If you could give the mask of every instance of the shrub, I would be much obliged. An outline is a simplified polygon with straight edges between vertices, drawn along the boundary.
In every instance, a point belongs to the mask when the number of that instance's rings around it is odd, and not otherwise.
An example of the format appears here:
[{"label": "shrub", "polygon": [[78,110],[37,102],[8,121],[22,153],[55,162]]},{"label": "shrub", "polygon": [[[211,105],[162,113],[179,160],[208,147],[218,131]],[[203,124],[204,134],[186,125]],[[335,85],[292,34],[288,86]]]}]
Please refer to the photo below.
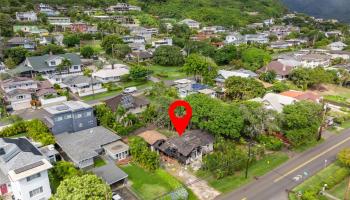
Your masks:
[{"label": "shrub", "polygon": [[350,148],[347,148],[342,150],[338,153],[337,158],[343,165],[344,165],[348,167],[350,167]]},{"label": "shrub", "polygon": [[4,130],[0,131],[0,137],[9,137],[24,133],[27,131],[26,122],[24,121],[18,121],[20,122],[16,122],[12,125],[3,129]]},{"label": "shrub", "polygon": [[261,135],[258,136],[258,141],[262,144],[264,144],[267,149],[277,151],[277,150],[281,150],[283,146],[283,142],[279,139],[273,136]]}]

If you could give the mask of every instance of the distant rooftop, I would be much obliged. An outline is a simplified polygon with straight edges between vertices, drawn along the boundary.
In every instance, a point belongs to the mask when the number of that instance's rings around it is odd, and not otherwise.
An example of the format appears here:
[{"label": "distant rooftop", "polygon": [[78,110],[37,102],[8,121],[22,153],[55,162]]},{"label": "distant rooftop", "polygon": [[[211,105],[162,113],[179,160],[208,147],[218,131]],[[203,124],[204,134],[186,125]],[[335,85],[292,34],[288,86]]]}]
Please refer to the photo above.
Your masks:
[{"label": "distant rooftop", "polygon": [[83,102],[79,101],[66,101],[68,102],[64,102],[58,105],[54,105],[54,106],[44,108],[47,112],[51,114],[55,114],[62,113],[70,111],[76,111],[78,110],[91,108],[93,107]]}]

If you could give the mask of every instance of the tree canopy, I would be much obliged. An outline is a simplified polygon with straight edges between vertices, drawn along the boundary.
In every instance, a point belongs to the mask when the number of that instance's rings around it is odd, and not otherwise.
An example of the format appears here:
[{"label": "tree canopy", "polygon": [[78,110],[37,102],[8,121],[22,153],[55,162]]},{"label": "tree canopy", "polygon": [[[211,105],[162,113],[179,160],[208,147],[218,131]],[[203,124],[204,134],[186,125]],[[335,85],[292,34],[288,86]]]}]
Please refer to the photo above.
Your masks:
[{"label": "tree canopy", "polygon": [[179,66],[183,64],[184,60],[181,50],[179,47],[173,46],[163,45],[165,46],[161,46],[156,49],[154,55],[154,59],[153,57],[154,62],[160,65],[167,66]]},{"label": "tree canopy", "polygon": [[236,77],[234,76],[227,79],[226,78],[225,85],[225,93],[228,98],[235,100],[246,100],[258,97],[262,97],[265,93],[265,89],[262,83],[252,78],[248,78]]},{"label": "tree canopy", "polygon": [[194,76],[196,80],[198,80],[204,83],[211,84],[214,82],[214,78],[216,78],[218,70],[218,68],[215,62],[210,58],[202,56],[198,54],[191,54],[190,56],[186,58],[184,66],[183,65],[183,70],[188,74],[190,74]]},{"label": "tree canopy", "polygon": [[95,175],[89,174],[81,176],[74,176],[70,178],[64,179],[60,184],[55,195],[52,196],[52,199],[57,200],[61,200],[82,199],[90,199],[94,200],[105,199],[112,199],[112,194],[111,189],[103,180],[99,178]]}]

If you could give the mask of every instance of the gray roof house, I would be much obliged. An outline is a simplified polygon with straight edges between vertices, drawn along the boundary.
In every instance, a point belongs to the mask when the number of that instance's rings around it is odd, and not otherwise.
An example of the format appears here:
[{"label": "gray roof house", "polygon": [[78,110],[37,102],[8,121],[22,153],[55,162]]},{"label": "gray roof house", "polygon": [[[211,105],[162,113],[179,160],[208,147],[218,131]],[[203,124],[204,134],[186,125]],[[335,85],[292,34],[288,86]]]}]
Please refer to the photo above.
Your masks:
[{"label": "gray roof house", "polygon": [[93,115],[93,107],[83,102],[77,101],[67,101],[69,102],[64,102],[58,105],[54,105],[49,107],[45,107],[44,110],[46,111],[43,117],[46,124],[51,130],[51,132],[55,135],[61,134],[67,132],[69,133],[83,130],[94,127],[97,125],[96,119]]},{"label": "gray roof house", "polygon": [[69,158],[77,167],[82,168],[91,167],[94,163],[94,159],[104,152],[103,146],[107,145],[120,140],[121,137],[109,130],[101,126],[91,128],[72,133],[68,133],[66,132],[61,134],[55,135],[57,145],[59,145]]},{"label": "gray roof house", "polygon": [[82,63],[80,58],[79,55],[72,53],[67,53],[65,54],[60,54],[56,55],[46,54],[42,56],[39,56],[27,57],[25,61],[15,68],[12,72],[13,73],[29,73],[31,72],[45,74],[55,74],[59,73],[57,69],[57,66],[59,66],[65,58],[71,62],[71,67],[68,69],[61,72],[62,74],[69,73],[81,73],[81,69]]},{"label": "gray roof house", "polygon": [[29,38],[23,37],[13,37],[7,41],[7,48],[18,47],[22,47],[26,49],[32,51],[30,50],[35,50],[36,46],[36,45],[35,41]]},{"label": "gray roof house", "polygon": [[203,154],[207,154],[213,151],[214,136],[200,130],[193,130],[191,131],[185,132],[183,136],[181,137],[176,136],[166,140],[157,141],[157,144],[154,145],[157,150],[168,156],[176,159],[180,162],[184,164],[189,164],[197,159],[201,159]]},{"label": "gray roof house", "polygon": [[[47,170],[53,167],[52,166],[42,153],[26,138],[18,138],[14,139],[10,138],[0,138],[0,196],[12,191],[14,199],[49,199],[51,195],[51,190]],[[35,192],[35,198],[32,198],[33,190],[39,190]]]},{"label": "gray roof house", "polygon": [[62,81],[63,87],[67,87],[72,91],[70,92],[76,93],[80,96],[87,96],[92,94],[95,93],[95,94],[107,91],[107,89],[102,87],[102,82],[94,78],[92,78],[92,79],[86,76],[80,75],[76,75],[78,76],[69,76],[63,79]]}]

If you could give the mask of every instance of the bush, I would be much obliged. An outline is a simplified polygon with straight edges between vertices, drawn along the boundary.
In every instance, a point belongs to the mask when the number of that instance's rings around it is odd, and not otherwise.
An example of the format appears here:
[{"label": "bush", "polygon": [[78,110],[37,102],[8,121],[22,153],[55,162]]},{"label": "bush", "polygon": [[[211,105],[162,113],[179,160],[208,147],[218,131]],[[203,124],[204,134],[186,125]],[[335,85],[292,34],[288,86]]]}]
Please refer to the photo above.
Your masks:
[{"label": "bush", "polygon": [[261,135],[259,135],[258,138],[259,143],[264,144],[267,149],[276,151],[281,150],[283,146],[283,142],[279,139],[273,136]]},{"label": "bush", "polygon": [[0,131],[0,137],[9,137],[24,133],[27,131],[26,122],[24,121],[18,121],[20,122],[16,122],[12,125],[3,129],[4,130]]},{"label": "bush", "polygon": [[343,165],[344,165],[348,167],[350,167],[350,148],[347,148],[342,150],[338,153],[337,158]]}]

